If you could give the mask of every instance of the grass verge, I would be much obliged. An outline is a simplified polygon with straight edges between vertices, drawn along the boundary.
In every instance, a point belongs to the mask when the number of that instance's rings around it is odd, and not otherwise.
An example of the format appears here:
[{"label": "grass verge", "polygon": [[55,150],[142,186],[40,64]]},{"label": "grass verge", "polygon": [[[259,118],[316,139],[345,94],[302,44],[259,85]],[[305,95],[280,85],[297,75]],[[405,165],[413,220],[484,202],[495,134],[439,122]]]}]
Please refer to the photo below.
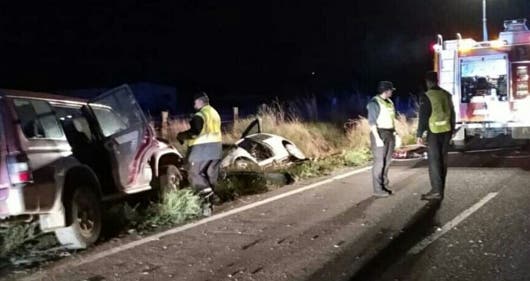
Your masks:
[{"label": "grass verge", "polygon": [[169,192],[164,195],[160,202],[151,202],[147,204],[137,204],[133,207],[128,203],[118,206],[118,209],[113,211],[118,213],[123,219],[121,223],[129,229],[133,228],[138,231],[146,231],[163,226],[178,225],[190,220],[200,217],[202,211],[200,198],[189,189],[182,189]]}]

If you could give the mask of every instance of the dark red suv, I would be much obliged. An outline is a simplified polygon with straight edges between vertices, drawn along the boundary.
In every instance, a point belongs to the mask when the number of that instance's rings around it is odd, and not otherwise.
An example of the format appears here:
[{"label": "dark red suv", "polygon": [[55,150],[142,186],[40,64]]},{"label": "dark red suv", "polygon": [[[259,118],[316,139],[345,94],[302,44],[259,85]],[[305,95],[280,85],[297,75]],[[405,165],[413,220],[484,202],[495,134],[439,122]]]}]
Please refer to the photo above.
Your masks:
[{"label": "dark red suv", "polygon": [[157,138],[154,130],[148,123],[130,89],[126,84],[105,93],[91,101],[43,93],[9,90],[0,90],[0,220],[37,219],[43,232],[54,231],[59,241],[71,249],[85,248],[97,240],[102,228],[102,202],[169,185],[176,185],[180,179],[179,169],[182,165],[182,157],[175,148]]}]

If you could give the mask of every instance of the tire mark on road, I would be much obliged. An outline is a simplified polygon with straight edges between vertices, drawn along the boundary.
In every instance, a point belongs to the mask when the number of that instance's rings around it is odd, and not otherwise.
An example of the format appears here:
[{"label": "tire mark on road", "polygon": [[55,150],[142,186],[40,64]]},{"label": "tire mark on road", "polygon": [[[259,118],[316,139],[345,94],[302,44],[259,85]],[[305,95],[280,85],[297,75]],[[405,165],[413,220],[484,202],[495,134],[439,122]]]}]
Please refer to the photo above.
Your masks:
[{"label": "tire mark on road", "polygon": [[261,239],[258,239],[252,242],[241,247],[242,250],[247,250],[247,249],[252,247],[259,243],[260,242],[264,240],[260,238]]}]

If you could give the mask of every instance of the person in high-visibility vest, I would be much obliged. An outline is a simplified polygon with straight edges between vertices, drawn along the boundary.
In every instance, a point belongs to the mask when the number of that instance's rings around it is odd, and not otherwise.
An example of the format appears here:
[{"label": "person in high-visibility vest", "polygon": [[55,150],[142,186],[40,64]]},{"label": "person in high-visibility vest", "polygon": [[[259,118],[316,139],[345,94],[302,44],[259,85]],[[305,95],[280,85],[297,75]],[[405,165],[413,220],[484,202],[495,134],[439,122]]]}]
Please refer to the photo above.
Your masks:
[{"label": "person in high-visibility vest", "polygon": [[371,140],[371,148],[373,156],[373,166],[372,171],[374,196],[379,197],[387,197],[393,193],[389,188],[389,183],[388,174],[393,152],[395,147],[395,124],[396,111],[393,103],[391,99],[392,93],[396,90],[391,82],[387,81],[382,81],[378,83],[377,91],[377,95],[371,99],[367,105],[368,115],[368,120],[371,130],[370,138]]},{"label": "person in high-visibility vest", "polygon": [[428,90],[420,99],[419,117],[417,135],[417,144],[424,145],[423,135],[427,131],[427,137],[429,172],[431,186],[431,190],[427,193],[422,195],[422,200],[439,200],[443,199],[447,173],[448,161],[448,152],[451,140],[455,127],[455,112],[451,94],[438,86],[438,77],[437,73],[433,71],[429,71],[426,75],[425,79]]},{"label": "person in high-visibility vest", "polygon": [[188,164],[188,178],[192,186],[201,196],[214,198],[218,200],[214,193],[214,190],[218,180],[222,153],[221,119],[219,113],[209,104],[209,98],[206,93],[200,92],[194,96],[194,108],[197,112],[193,116],[190,122],[190,129],[177,135],[177,139],[182,143],[187,142],[188,148],[187,160]]}]

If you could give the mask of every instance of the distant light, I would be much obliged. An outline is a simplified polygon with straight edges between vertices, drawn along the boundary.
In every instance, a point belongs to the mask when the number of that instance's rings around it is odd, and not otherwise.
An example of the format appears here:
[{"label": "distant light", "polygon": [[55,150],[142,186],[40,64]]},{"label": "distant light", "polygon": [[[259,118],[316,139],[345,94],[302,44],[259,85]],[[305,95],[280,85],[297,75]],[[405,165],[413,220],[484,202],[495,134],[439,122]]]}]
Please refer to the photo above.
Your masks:
[{"label": "distant light", "polygon": [[72,117],[72,115],[67,115],[66,117],[69,119],[73,118]]},{"label": "distant light", "polygon": [[315,72],[311,72],[311,74],[313,77],[316,73]]}]

